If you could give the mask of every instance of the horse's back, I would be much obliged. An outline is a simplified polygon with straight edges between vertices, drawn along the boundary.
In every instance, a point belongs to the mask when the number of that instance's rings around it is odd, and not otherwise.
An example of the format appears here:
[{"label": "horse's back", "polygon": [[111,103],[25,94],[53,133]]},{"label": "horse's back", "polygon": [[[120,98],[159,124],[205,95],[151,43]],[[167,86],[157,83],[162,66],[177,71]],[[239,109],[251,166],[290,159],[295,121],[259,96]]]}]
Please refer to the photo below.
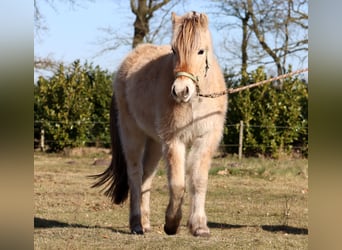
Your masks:
[{"label": "horse's back", "polygon": [[140,75],[146,73],[146,72],[155,70],[155,68],[151,68],[152,64],[159,59],[171,53],[171,48],[169,45],[159,46],[151,44],[140,44],[131,52],[130,52],[121,65],[118,71],[118,77],[122,80],[126,81],[135,76],[136,75]]},{"label": "horse's back", "polygon": [[168,45],[160,46],[149,44],[141,44],[128,55],[121,65],[118,71],[115,79],[113,85],[116,100],[120,110],[120,106],[124,106],[129,112],[130,118],[133,118],[138,128],[142,130],[151,137],[157,139],[158,135],[155,125],[157,117],[156,114],[161,107],[165,102],[165,98],[169,97],[170,90],[173,80],[172,60],[171,47]]}]

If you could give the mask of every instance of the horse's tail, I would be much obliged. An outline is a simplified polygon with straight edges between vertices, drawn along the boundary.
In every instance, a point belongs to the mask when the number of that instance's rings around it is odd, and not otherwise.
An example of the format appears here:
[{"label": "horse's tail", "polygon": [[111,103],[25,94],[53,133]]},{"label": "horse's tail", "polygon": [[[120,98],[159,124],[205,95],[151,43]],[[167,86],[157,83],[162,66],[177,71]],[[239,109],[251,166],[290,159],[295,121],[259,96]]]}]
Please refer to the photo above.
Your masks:
[{"label": "horse's tail", "polygon": [[122,148],[119,132],[116,102],[114,95],[113,94],[110,110],[110,128],[112,151],[112,158],[111,163],[107,169],[103,173],[95,175],[90,176],[98,181],[91,186],[93,188],[105,185],[103,189],[105,195],[111,198],[112,202],[116,204],[121,204],[127,199],[129,190],[126,163]]}]

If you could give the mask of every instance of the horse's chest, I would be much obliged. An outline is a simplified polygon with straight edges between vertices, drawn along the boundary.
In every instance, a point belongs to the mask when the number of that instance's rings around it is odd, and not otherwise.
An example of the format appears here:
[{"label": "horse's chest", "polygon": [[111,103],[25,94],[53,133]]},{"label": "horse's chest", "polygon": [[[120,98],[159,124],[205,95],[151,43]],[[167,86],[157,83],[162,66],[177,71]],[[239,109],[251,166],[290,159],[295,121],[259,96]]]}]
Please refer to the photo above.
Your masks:
[{"label": "horse's chest", "polygon": [[182,126],[186,129],[180,130],[180,134],[179,134],[181,138],[184,138],[184,141],[190,142],[194,139],[198,137],[202,137],[202,136],[211,132],[215,130],[215,123],[217,126],[217,115],[218,113],[203,105],[192,105],[191,109],[187,115],[187,123]]},{"label": "horse's chest", "polygon": [[219,130],[221,126],[222,120],[222,112],[215,105],[211,105],[203,102],[204,103],[191,103],[180,105],[174,106],[172,110],[165,111],[161,112],[157,112],[160,116],[158,115],[156,120],[157,128],[157,133],[162,141],[169,141],[177,138],[181,141],[187,144],[193,142],[196,138],[204,136]]},{"label": "horse's chest", "polygon": [[213,129],[214,129],[214,120],[210,118],[212,118],[210,113],[204,113],[206,112],[200,113],[195,113],[194,111],[192,119],[192,124],[191,129],[194,136],[201,136],[209,132]]}]

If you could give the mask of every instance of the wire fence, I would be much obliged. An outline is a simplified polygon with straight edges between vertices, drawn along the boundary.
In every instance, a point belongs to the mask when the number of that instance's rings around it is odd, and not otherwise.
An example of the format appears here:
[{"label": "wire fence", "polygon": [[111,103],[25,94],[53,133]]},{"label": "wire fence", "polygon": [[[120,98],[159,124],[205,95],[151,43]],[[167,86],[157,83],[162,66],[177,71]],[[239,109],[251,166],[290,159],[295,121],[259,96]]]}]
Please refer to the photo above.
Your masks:
[{"label": "wire fence", "polygon": [[[110,122],[103,122],[85,121],[80,121],[82,120],[76,121],[47,121],[42,120],[38,121],[34,121],[35,124],[41,124],[45,123],[56,124],[68,124],[72,125],[89,124],[101,124],[105,125],[109,127],[110,126]],[[244,126],[254,127],[265,128],[269,128],[286,129],[295,129],[292,127],[286,126],[282,126],[264,125],[246,125]],[[237,123],[233,124],[225,124],[225,127],[236,127],[240,125],[240,123]],[[303,127],[306,129],[307,129],[307,127]]]},{"label": "wire fence", "polygon": [[[236,151],[241,159],[243,150],[256,148],[256,146],[250,145],[243,142],[243,126],[254,128],[268,129],[270,128],[278,130],[293,129],[295,130],[296,128],[285,126],[263,125],[244,125],[243,122],[233,124],[226,124],[225,127],[230,128],[235,128],[240,129],[239,136],[239,142],[237,143],[228,144],[223,142],[219,145],[219,152],[226,152],[233,151],[230,149],[235,148],[239,150],[232,150]],[[61,124],[73,126],[80,126],[85,124],[90,125],[95,125],[102,124],[104,128],[110,126],[109,122],[103,122],[83,121],[79,120],[75,121],[46,121],[40,120],[42,121],[34,121],[34,125],[38,125],[36,129],[35,134],[39,134],[39,136],[35,136],[34,142],[35,148],[39,148],[43,151],[47,144],[58,142],[58,140],[54,140],[45,138],[44,131],[43,129],[39,129],[40,125],[48,123],[53,126],[58,126],[58,124]],[[101,147],[110,147],[110,137],[108,133],[108,140],[89,138],[84,138],[83,142],[85,146],[86,145],[91,145]],[[294,145],[290,147],[293,151],[298,152],[306,151],[308,146],[306,145],[300,145],[298,146]],[[274,148],[274,146],[262,144],[258,144],[258,146],[261,146],[266,149],[270,149]],[[305,126],[304,129],[308,129]]]}]

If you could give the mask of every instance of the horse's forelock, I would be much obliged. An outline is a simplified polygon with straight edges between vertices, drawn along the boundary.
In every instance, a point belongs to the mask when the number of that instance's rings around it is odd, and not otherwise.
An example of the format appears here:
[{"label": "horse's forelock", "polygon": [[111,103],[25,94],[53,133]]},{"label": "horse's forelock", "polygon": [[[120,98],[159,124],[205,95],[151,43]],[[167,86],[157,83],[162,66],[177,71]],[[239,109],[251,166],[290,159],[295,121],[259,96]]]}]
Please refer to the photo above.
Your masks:
[{"label": "horse's forelock", "polygon": [[201,33],[206,31],[208,27],[208,17],[204,14],[200,14],[195,12],[191,12],[181,18],[181,20],[178,20],[178,28],[174,29],[175,35],[174,33],[175,39],[174,37],[173,47],[177,48],[179,53],[180,59],[182,61],[184,61],[183,58],[188,58],[190,54],[193,50],[199,49],[200,43]]}]

